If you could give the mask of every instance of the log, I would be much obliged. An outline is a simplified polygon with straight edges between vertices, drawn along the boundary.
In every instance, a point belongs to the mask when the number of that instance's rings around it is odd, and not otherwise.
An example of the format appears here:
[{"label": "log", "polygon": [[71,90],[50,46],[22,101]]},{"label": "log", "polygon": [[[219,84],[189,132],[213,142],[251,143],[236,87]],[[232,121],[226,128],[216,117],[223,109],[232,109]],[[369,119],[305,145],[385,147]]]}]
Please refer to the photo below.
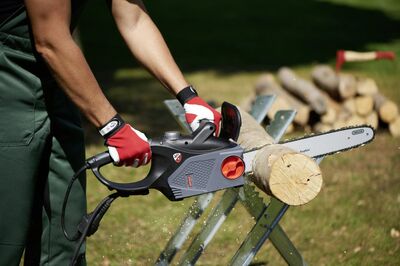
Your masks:
[{"label": "log", "polygon": [[244,98],[239,104],[240,108],[247,112],[250,112],[253,104],[256,98],[256,97],[255,93],[251,93],[248,97]]},{"label": "log", "polygon": [[330,96],[336,99],[340,97],[338,87],[339,89],[339,78],[335,71],[330,66],[326,65],[316,65],[312,70],[311,74],[313,82],[321,89],[328,93]]},{"label": "log", "polygon": [[378,93],[378,88],[376,82],[371,78],[360,78],[357,80],[357,84],[356,86],[358,95],[366,96],[367,95],[371,96],[377,93]]},{"label": "log", "polygon": [[291,109],[285,98],[278,96],[273,103],[267,114],[268,116],[271,120],[275,118],[274,117],[277,111],[282,110],[287,110]]},{"label": "log", "polygon": [[397,117],[397,119],[390,123],[389,126],[389,130],[392,135],[392,136],[396,137],[400,137],[400,117]]},{"label": "log", "polygon": [[344,110],[351,114],[355,114],[357,113],[356,108],[355,102],[354,98],[350,98],[343,102],[343,106]]},{"label": "log", "polygon": [[357,115],[354,115],[350,117],[346,122],[347,126],[357,126],[365,124],[365,119],[364,119],[361,117]]},{"label": "log", "polygon": [[349,119],[351,119],[349,118],[355,114],[349,112],[343,107],[339,113],[337,114],[337,118],[335,122],[339,122],[339,124],[341,124],[348,120]]},{"label": "log", "polygon": [[372,97],[373,96],[358,96],[354,99],[355,101],[355,105],[356,113],[360,115],[361,116],[365,116],[372,112],[372,111],[374,107],[374,101]]},{"label": "log", "polygon": [[328,94],[329,93],[322,92],[322,94],[327,104],[327,112],[323,115],[322,115],[320,119],[322,123],[329,124],[331,124],[332,125],[336,120],[339,114],[342,110],[342,108],[340,104],[331,98]]},{"label": "log", "polygon": [[349,126],[348,125],[346,121],[347,120],[341,119],[339,119],[333,123],[333,127],[331,128],[335,129],[339,129],[345,127]]},{"label": "log", "polygon": [[258,123],[247,113],[241,111],[242,119],[242,125],[238,143],[247,151],[255,149],[259,149],[252,163],[252,169],[253,173],[250,177],[253,182],[262,190],[268,194],[273,196],[285,203],[289,205],[301,205],[309,202],[318,194],[322,186],[322,178],[321,171],[318,165],[309,157],[292,150],[279,144],[272,144],[275,142]]},{"label": "log", "polygon": [[392,101],[387,99],[386,97],[379,93],[377,93],[373,95],[374,105],[375,110],[377,111],[379,116],[382,121],[386,123],[390,123],[396,120],[399,116],[399,111],[397,105]]},{"label": "log", "polygon": [[314,82],[318,87],[326,92],[333,98],[338,100],[343,99],[347,99],[352,97],[356,95],[357,89],[357,81],[355,77],[349,74],[337,74],[330,66],[324,65],[319,65],[314,67],[311,74]]},{"label": "log", "polygon": [[327,108],[325,100],[321,94],[320,90],[312,83],[306,80],[296,76],[296,74],[290,69],[286,67],[282,67],[278,72],[278,77],[284,88],[301,99],[305,102],[308,103],[315,112],[320,115],[324,114],[327,110]]},{"label": "log", "polygon": [[265,73],[260,76],[256,83],[255,88],[256,95],[268,94],[269,91],[266,91],[266,87],[268,87],[272,84],[277,84],[276,80],[273,74],[269,73]]},{"label": "log", "polygon": [[317,132],[325,132],[329,131],[333,129],[333,126],[329,124],[319,122],[314,125],[314,131]]},{"label": "log", "polygon": [[347,74],[341,74],[343,73],[339,74],[339,85],[338,90],[339,94],[342,99],[347,99],[355,96],[356,94],[357,84],[356,79],[353,75]]},{"label": "log", "polygon": [[336,109],[330,108],[328,106],[327,112],[319,118],[323,124],[333,124],[337,118],[337,114],[335,110]]},{"label": "log", "polygon": [[369,125],[375,129],[379,128],[378,127],[379,121],[378,115],[376,111],[373,111],[365,117],[365,122],[368,126]]},{"label": "log", "polygon": [[289,109],[293,109],[297,112],[295,117],[294,122],[302,126],[306,125],[309,119],[310,107],[300,101],[284,90],[276,81],[272,74],[266,74],[261,76],[256,84],[256,93],[260,95],[261,94],[268,94],[275,95],[279,98],[283,98],[287,102]]}]

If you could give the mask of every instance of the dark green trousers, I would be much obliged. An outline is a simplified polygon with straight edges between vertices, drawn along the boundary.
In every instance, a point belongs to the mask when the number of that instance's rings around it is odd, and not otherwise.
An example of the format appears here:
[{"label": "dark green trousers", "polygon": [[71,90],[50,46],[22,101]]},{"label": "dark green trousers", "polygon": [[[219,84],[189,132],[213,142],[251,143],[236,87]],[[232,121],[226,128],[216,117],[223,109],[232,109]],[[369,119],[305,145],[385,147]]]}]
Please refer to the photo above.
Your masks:
[{"label": "dark green trousers", "polygon": [[[84,163],[84,143],[79,114],[75,107],[56,84],[43,63],[33,51],[25,10],[21,9],[0,26],[0,265],[8,266],[19,265],[23,252],[25,252],[24,263],[28,265],[68,265],[70,261],[76,244],[67,240],[62,233],[60,219],[62,202],[68,183],[72,176]],[[75,232],[76,226],[86,211],[85,192],[85,177],[82,176],[73,188],[66,214],[67,228],[71,234]]]}]

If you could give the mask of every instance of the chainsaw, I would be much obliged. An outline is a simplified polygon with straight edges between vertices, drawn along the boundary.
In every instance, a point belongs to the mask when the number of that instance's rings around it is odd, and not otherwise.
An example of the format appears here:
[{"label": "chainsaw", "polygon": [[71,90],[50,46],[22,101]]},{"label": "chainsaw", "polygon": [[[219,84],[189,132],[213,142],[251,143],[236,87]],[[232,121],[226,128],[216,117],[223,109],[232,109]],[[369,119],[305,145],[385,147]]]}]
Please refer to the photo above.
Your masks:
[{"label": "chainsaw", "polygon": [[[190,197],[233,187],[243,186],[245,182],[244,175],[251,173],[251,163],[258,150],[245,151],[236,142],[239,136],[241,124],[241,118],[239,110],[232,104],[225,102],[221,106],[222,123],[219,137],[214,136],[216,128],[213,123],[205,121],[201,122],[200,127],[190,135],[183,135],[177,131],[166,132],[163,136],[149,141],[152,153],[152,161],[149,172],[146,177],[139,181],[131,183],[118,183],[105,178],[100,171],[101,167],[114,162],[108,152],[104,152],[87,159],[85,165],[73,177],[66,193],[62,211],[62,225],[65,236],[71,240],[80,240],[71,265],[75,264],[79,250],[86,236],[90,236],[97,231],[100,221],[111,204],[116,198],[134,195],[145,195],[149,193],[149,189],[157,189],[171,201],[175,201]],[[374,137],[374,130],[367,125],[344,128],[287,141],[280,144],[311,157],[317,158],[358,147],[370,142]],[[109,189],[115,192],[103,200],[92,213],[86,215],[78,227],[78,231],[73,238],[66,232],[64,221],[66,204],[73,183],[81,172],[87,169],[91,169],[97,179]]]}]

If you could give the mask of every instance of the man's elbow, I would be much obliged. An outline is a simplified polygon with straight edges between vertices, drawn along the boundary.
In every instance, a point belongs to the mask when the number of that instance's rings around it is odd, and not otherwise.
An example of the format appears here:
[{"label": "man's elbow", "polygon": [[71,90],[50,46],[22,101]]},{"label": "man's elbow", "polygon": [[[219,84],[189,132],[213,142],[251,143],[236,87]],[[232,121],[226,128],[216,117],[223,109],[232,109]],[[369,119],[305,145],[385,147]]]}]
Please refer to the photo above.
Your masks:
[{"label": "man's elbow", "polygon": [[48,61],[55,57],[59,53],[63,50],[63,47],[65,49],[69,42],[72,41],[72,37],[65,37],[61,38],[54,36],[42,35],[38,35],[40,36],[34,36],[35,49],[45,61]]}]

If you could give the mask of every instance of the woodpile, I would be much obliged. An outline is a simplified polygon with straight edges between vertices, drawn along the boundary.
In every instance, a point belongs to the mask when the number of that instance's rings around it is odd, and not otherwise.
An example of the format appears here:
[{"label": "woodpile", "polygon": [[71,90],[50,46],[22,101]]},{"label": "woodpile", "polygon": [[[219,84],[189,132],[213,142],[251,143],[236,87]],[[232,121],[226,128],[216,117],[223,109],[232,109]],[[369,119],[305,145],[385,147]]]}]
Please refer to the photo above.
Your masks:
[{"label": "woodpile", "polygon": [[[276,100],[268,115],[271,120],[277,110],[293,109],[297,111],[294,123],[297,128],[316,131],[327,131],[333,129],[349,126],[367,124],[378,130],[378,127],[387,128],[393,136],[400,136],[400,120],[399,109],[396,103],[384,96],[380,90],[378,84],[371,78],[365,77],[361,77],[346,73],[337,73],[330,67],[326,65],[316,65],[311,72],[310,79],[304,78],[298,75],[292,70],[286,67],[279,69],[276,76],[269,74],[265,74],[260,77],[255,86],[255,93],[246,102],[248,107],[257,95],[270,94],[276,95]],[[245,105],[241,106],[246,109]]]}]

